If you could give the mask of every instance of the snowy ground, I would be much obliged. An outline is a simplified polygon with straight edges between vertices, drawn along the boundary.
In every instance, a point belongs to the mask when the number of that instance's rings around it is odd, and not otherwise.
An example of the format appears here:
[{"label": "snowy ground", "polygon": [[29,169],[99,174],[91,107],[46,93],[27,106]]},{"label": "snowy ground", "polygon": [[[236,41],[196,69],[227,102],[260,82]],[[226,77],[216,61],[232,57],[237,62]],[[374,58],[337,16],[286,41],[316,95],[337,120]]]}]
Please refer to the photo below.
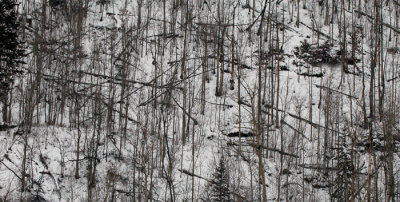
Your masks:
[{"label": "snowy ground", "polygon": [[[207,76],[211,79],[206,84],[206,101],[205,114],[201,115],[201,69],[202,61],[194,59],[186,63],[186,79],[176,85],[195,97],[193,102],[188,99],[185,104],[183,92],[176,88],[171,90],[173,107],[164,109],[166,122],[162,125],[166,130],[158,134],[161,122],[157,118],[164,105],[142,104],[153,97],[151,86],[132,85],[132,92],[129,96],[129,116],[139,123],[129,122],[125,141],[121,140],[123,135],[118,129],[118,114],[113,116],[115,133],[107,132],[105,120],[100,131],[92,121],[86,121],[79,129],[67,123],[70,107],[66,111],[63,124],[44,125],[45,110],[33,113],[41,119],[27,136],[27,175],[30,192],[24,194],[26,199],[34,194],[47,201],[87,201],[88,192],[87,171],[91,141],[98,137],[96,168],[96,185],[93,191],[92,201],[108,201],[111,188],[116,201],[128,201],[143,200],[145,193],[151,192],[153,201],[170,201],[171,190],[176,201],[191,201],[193,180],[194,200],[206,199],[216,165],[222,154],[227,160],[232,191],[250,202],[252,194],[260,200],[261,194],[257,156],[254,147],[256,136],[238,138],[227,135],[238,131],[240,125],[242,132],[250,133],[255,131],[253,112],[257,103],[258,59],[259,41],[255,33],[259,25],[259,18],[251,30],[251,40],[248,32],[244,31],[253,20],[252,12],[244,7],[245,1],[225,1],[224,12],[230,13],[237,4],[235,23],[240,25],[235,28],[237,59],[252,69],[241,68],[241,106],[238,102],[237,82],[233,91],[229,89],[230,73],[224,73],[224,96],[215,97],[216,77],[210,70]],[[323,149],[319,147],[324,140],[324,129],[318,126],[325,126],[326,100],[330,100],[330,111],[336,119],[330,121],[336,123],[328,133],[333,141],[339,141],[336,136],[343,133],[356,134],[359,141],[368,139],[368,131],[358,127],[361,122],[362,75],[342,74],[342,63],[310,65],[295,55],[295,51],[306,39],[309,44],[322,44],[329,39],[321,34],[318,38],[311,28],[317,26],[321,33],[332,34],[334,43],[332,53],[340,50],[338,24],[324,25],[324,18],[316,1],[307,1],[307,8],[300,8],[300,26],[296,27],[296,17],[291,19],[289,11],[295,3],[289,0],[272,1],[272,7],[277,9],[277,19],[286,26],[279,36],[285,57],[279,63],[289,71],[280,71],[279,104],[279,127],[265,127],[264,144],[270,151],[263,150],[263,163],[266,179],[268,200],[311,201],[331,201],[331,190],[324,186],[326,181],[335,182],[336,172],[329,172],[329,176],[325,176],[317,169],[308,169],[314,165],[321,165]],[[138,70],[130,72],[129,79],[149,84],[156,77],[161,87],[179,75],[180,62],[168,63],[182,58],[183,37],[177,39],[176,44],[169,38],[163,57],[156,50],[157,41],[162,43],[162,37],[154,36],[162,33],[162,1],[144,1],[142,12],[143,23],[150,26],[145,32],[146,49],[132,51],[131,60],[136,62]],[[89,0],[89,11],[84,26],[86,33],[82,41],[84,52],[92,56],[94,49],[105,49],[95,68],[89,57],[81,61],[80,71],[99,73],[112,77],[117,71],[106,52],[111,53],[107,47],[110,42],[111,28],[122,29],[135,25],[137,18],[137,1],[121,1],[113,0],[102,12],[99,4]],[[0,132],[0,193],[0,197],[13,201],[22,197],[19,190],[24,146],[24,135],[17,135],[18,128]],[[217,1],[210,1],[206,4],[194,0],[192,13],[196,24],[217,19]],[[357,166],[361,184],[367,178],[369,157],[367,151],[357,153]],[[105,100],[109,98],[110,86],[104,78],[84,75],[81,82],[98,83]],[[191,120],[185,144],[182,139],[182,111],[180,106],[187,105],[192,117],[198,124]],[[199,47],[193,35],[186,47],[186,58],[203,57],[204,46]],[[81,133],[80,179],[75,179],[76,154],[78,132]],[[398,187],[400,157],[395,152],[394,163],[395,183]],[[14,115],[13,124],[18,124],[19,105],[16,100],[12,106]],[[260,14],[265,1],[256,0],[255,20]],[[355,19],[357,25],[365,25],[365,33],[369,30],[368,18]],[[386,67],[391,68],[397,61],[396,55],[390,55]],[[384,189],[384,168],[380,168],[379,188]],[[349,154],[352,139],[348,137],[344,141],[347,146],[343,150]],[[268,95],[262,110],[267,111],[271,100]],[[113,96],[118,100],[122,90],[117,86]],[[167,20],[172,14],[171,4],[167,4]],[[360,186],[359,195],[364,197],[367,188]],[[57,31],[67,30],[67,25],[58,24]],[[364,52],[369,52],[368,41],[363,42]],[[163,94],[168,88],[158,88],[156,94]],[[333,158],[328,165],[336,168],[337,162]],[[227,52],[230,47],[230,35],[225,43]],[[322,74],[322,77],[310,77],[302,74]],[[268,69],[266,77],[277,79]],[[115,42],[121,40],[122,34],[117,32]],[[58,74],[49,68],[45,72],[51,75]],[[390,30],[386,28],[383,34],[386,40]],[[88,113],[81,112],[82,119],[89,118]],[[329,93],[321,85],[336,90]],[[391,16],[389,8],[385,7],[385,15]],[[349,65],[349,71],[358,71],[353,65]],[[19,82],[27,86],[27,77]],[[354,121],[352,128],[346,125],[350,120]],[[216,53],[209,45],[210,56]],[[392,73],[388,70],[386,78],[392,78]],[[168,151],[163,151],[162,147],[166,142]],[[300,62],[306,64],[299,67],[293,64]],[[116,47],[116,52],[123,50],[121,45]],[[360,69],[363,61],[354,64]],[[345,17],[351,21],[351,11]],[[179,9],[176,20],[181,21]],[[377,156],[384,158],[383,153],[377,152]],[[176,33],[183,36],[182,28]],[[364,74],[371,75],[367,67]],[[236,83],[238,74],[236,70],[234,79]],[[151,7],[152,17],[147,18]],[[208,67],[213,68],[211,58]],[[379,199],[384,200],[385,195],[381,194]],[[229,24],[232,17],[227,15]],[[369,59],[365,59],[365,64],[369,64]],[[37,8],[42,4],[36,1]],[[160,96],[156,101],[163,102]],[[120,105],[116,104],[114,108],[119,109]],[[21,0],[22,5],[29,3]],[[376,128],[380,127],[381,123],[377,123]],[[355,150],[362,150],[361,146]]]}]

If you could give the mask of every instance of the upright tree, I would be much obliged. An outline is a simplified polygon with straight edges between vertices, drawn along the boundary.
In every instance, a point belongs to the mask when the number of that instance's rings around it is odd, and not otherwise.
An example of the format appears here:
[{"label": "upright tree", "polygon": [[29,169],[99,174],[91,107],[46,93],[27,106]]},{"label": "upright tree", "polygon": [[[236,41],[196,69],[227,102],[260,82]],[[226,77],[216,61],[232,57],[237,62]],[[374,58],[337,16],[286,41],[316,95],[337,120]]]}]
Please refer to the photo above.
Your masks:
[{"label": "upright tree", "polygon": [[225,158],[221,157],[217,166],[214,174],[214,178],[212,182],[212,186],[211,201],[216,202],[226,202],[230,201],[229,184],[229,176],[225,163]]},{"label": "upright tree", "polygon": [[15,77],[23,72],[18,68],[19,59],[23,56],[24,53],[20,45],[21,43],[19,39],[17,34],[19,25],[17,21],[17,17],[16,4],[13,0],[0,0],[0,63],[0,99],[3,106],[2,115],[3,121],[6,122],[10,119],[7,116],[8,99],[7,98],[13,83]]}]

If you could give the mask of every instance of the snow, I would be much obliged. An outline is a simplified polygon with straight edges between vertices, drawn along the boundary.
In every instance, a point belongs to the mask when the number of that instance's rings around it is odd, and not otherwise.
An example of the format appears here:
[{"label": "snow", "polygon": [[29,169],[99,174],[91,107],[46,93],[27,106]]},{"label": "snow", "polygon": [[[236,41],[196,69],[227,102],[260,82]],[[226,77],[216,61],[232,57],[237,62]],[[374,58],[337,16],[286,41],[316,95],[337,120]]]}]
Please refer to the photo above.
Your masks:
[{"label": "snow", "polygon": [[[201,60],[189,60],[186,65],[186,76],[199,75],[188,78],[171,90],[173,107],[167,108],[161,104],[168,88],[155,88],[155,95],[163,95],[154,99],[151,87],[136,83],[131,86],[132,92],[129,96],[128,116],[139,123],[128,122],[127,137],[121,148],[122,133],[118,126],[119,114],[115,113],[112,133],[106,130],[107,106],[102,104],[103,126],[98,132],[96,122],[89,120],[81,124],[80,130],[69,123],[68,115],[74,107],[67,106],[63,124],[47,125],[44,118],[45,109],[33,114],[40,117],[40,121],[33,126],[31,133],[27,134],[28,146],[27,171],[31,193],[36,193],[48,201],[88,201],[88,179],[89,149],[91,139],[98,135],[100,144],[97,151],[96,184],[91,201],[104,201],[113,182],[117,201],[133,201],[131,190],[137,190],[136,197],[143,196],[145,191],[141,186],[146,185],[147,190],[152,190],[153,201],[170,201],[170,177],[176,201],[189,201],[192,197],[192,178],[194,182],[194,198],[199,199],[206,196],[214,172],[221,155],[226,156],[231,182],[237,186],[235,192],[250,201],[250,193],[260,197],[257,149],[249,145],[256,143],[255,137],[228,137],[227,134],[239,131],[239,106],[241,111],[241,132],[256,132],[252,110],[256,110],[257,101],[258,59],[258,36],[253,34],[250,41],[248,32],[244,31],[253,20],[251,11],[242,7],[246,1],[225,1],[228,6],[223,12],[232,11],[236,2],[241,3],[237,6],[235,23],[244,25],[235,28],[237,59],[253,69],[241,69],[241,99],[245,104],[238,105],[237,72],[235,72],[235,90],[229,90],[230,73],[224,73],[223,97],[215,97],[216,77],[211,70],[213,66],[210,58],[208,75],[210,79],[206,84],[206,96],[205,115],[201,114]],[[325,111],[334,115],[329,124],[336,124],[339,133],[354,132],[360,140],[369,134],[358,127],[346,128],[345,122],[361,122],[362,77],[345,74],[342,81],[342,64],[323,64],[307,68],[294,66],[292,61],[302,61],[293,54],[305,39],[310,43],[317,43],[316,35],[310,28],[317,24],[322,33],[333,33],[335,43],[334,50],[340,50],[338,24],[324,25],[323,15],[310,15],[319,8],[316,1],[307,1],[307,9],[300,9],[300,27],[296,27],[296,18],[290,21],[289,11],[293,1],[283,0],[278,7],[279,11],[278,20],[285,19],[285,24],[291,29],[285,29],[283,46],[286,57],[279,63],[288,67],[290,71],[280,71],[279,106],[279,118],[300,131],[301,135],[281,122],[280,128],[269,127],[262,141],[269,141],[267,147],[276,151],[289,153],[293,156],[282,161],[280,152],[264,151],[263,165],[265,172],[268,200],[286,199],[289,194],[293,201],[330,201],[330,189],[314,187],[312,182],[304,182],[303,178],[319,176],[323,173],[312,169],[306,169],[304,165],[316,165],[322,161],[323,149],[317,150],[317,142],[322,144],[325,130],[298,120],[294,115],[325,127]],[[82,60],[81,70],[112,77],[117,74],[116,60],[108,46],[112,43],[121,43],[123,27],[136,26],[138,6],[136,1],[123,1],[113,0],[102,12],[96,1],[89,1],[89,12],[83,28],[88,32],[81,41],[85,53],[92,54],[94,49],[99,49],[101,60],[91,63],[91,57]],[[172,39],[168,39],[164,55],[158,54],[156,43],[163,43],[162,38],[155,35],[162,34],[162,1],[143,1],[142,14],[142,23],[149,26],[148,30],[138,30],[144,34],[146,45],[141,49],[132,51],[131,59],[136,69],[130,69],[129,80],[150,83],[157,79],[157,86],[163,86],[176,77],[175,84],[179,81],[181,62],[172,65],[168,62],[182,59],[183,37],[178,39],[174,47]],[[19,128],[0,132],[0,163],[0,197],[15,201],[20,198],[20,180],[25,136],[12,136]],[[214,22],[217,17],[217,1],[208,1],[207,7],[198,0],[200,6],[191,8],[193,14],[199,12],[194,21],[199,23]],[[121,87],[111,92],[112,83],[106,83],[107,79],[85,75],[81,82],[98,83],[100,89],[93,88],[92,93],[98,90],[106,101],[112,93],[115,102],[120,101]],[[187,93],[195,96],[197,101],[186,100],[187,109],[199,124],[195,125],[191,120],[184,144],[182,144],[182,110],[176,105],[185,106],[182,89],[186,89]],[[186,58],[197,58],[203,55],[203,47],[196,47],[194,35],[187,44]],[[368,173],[369,152],[364,152],[358,157],[361,164],[358,171],[363,174]],[[81,133],[80,143],[80,178],[75,180],[76,153],[78,133]],[[163,107],[168,114],[164,132],[156,122]],[[396,184],[398,186],[400,158],[397,152],[393,158]],[[13,123],[18,124],[19,105],[16,101],[13,106]],[[365,87],[369,89],[369,58],[365,57],[366,76]],[[256,18],[262,10],[264,1],[256,0]],[[323,73],[323,78],[301,76],[302,73]],[[363,32],[368,32],[369,28],[365,18],[360,18],[356,24],[367,26]],[[389,22],[394,14],[385,9],[384,16],[385,22]],[[81,118],[93,117],[94,113],[81,111]],[[366,53],[370,53],[369,40],[362,44]],[[384,174],[381,168],[379,183],[384,188]],[[329,139],[336,141],[336,132],[329,131]],[[170,19],[172,7],[168,2],[166,15]],[[384,64],[389,68],[397,64],[397,59]],[[180,9],[177,14],[178,27],[182,26]],[[259,19],[250,30],[255,33],[259,25]],[[28,85],[27,77],[15,84]],[[95,101],[90,99],[91,106],[87,110],[95,110]],[[124,47],[116,46],[114,54],[121,52]],[[60,25],[59,30],[67,32],[67,25]],[[266,81],[277,76],[268,72]],[[316,86],[324,86],[337,91],[328,91]],[[208,54],[217,55],[209,45]],[[389,36],[389,29],[384,29],[384,38]],[[327,106],[325,100],[328,96],[332,106]],[[168,144],[168,152],[161,148],[163,144]],[[280,171],[288,168],[290,173],[285,175]],[[42,1],[34,1],[38,9]],[[268,95],[264,104],[271,104]],[[392,74],[388,71],[385,77],[390,79]],[[230,47],[230,35],[225,42]],[[328,39],[320,36],[319,43]],[[336,165],[330,160],[327,167]],[[338,92],[354,96],[356,100]],[[200,177],[192,177],[183,170]],[[153,13],[148,19],[148,8]],[[361,195],[366,194],[366,189],[361,189]],[[115,33],[115,42],[109,39]],[[347,20],[351,19],[350,13],[346,13]],[[242,151],[238,152],[240,140]],[[153,99],[158,103],[154,108]],[[120,104],[113,106],[119,110]],[[263,105],[262,110],[269,110]],[[25,4],[29,1],[19,0]],[[209,32],[214,28],[208,26]],[[390,43],[384,46],[393,47]],[[273,6],[278,1],[272,1]],[[53,70],[47,70],[50,75]],[[272,89],[266,89],[267,94]]]}]

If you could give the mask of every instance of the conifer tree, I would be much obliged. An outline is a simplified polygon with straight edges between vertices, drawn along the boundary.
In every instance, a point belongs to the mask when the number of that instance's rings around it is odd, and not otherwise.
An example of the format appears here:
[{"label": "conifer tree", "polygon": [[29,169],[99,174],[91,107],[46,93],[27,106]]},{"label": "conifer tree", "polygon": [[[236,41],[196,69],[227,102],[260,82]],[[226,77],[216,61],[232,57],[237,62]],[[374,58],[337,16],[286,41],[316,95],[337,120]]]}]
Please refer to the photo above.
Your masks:
[{"label": "conifer tree", "polygon": [[340,201],[349,201],[349,199],[352,193],[351,194],[348,187],[351,183],[351,173],[353,169],[353,167],[352,163],[350,159],[350,155],[344,149],[340,148],[336,157],[337,161],[337,168],[338,168],[334,182],[333,187],[334,188],[333,193],[333,197]]},{"label": "conifer tree", "polygon": [[23,72],[18,68],[19,59],[23,56],[24,53],[20,45],[21,43],[18,37],[17,33],[19,24],[17,22],[17,13],[15,8],[17,4],[12,0],[0,0],[0,65],[0,99],[3,106],[3,122],[5,116],[4,112],[7,108],[7,96],[12,86],[13,81],[15,76],[19,75]]},{"label": "conifer tree", "polygon": [[229,186],[229,175],[227,169],[225,165],[225,160],[222,156],[219,161],[219,163],[216,168],[216,170],[213,176],[214,177],[212,186],[211,191],[212,189],[211,197],[211,201],[216,202],[226,202],[230,201]]}]

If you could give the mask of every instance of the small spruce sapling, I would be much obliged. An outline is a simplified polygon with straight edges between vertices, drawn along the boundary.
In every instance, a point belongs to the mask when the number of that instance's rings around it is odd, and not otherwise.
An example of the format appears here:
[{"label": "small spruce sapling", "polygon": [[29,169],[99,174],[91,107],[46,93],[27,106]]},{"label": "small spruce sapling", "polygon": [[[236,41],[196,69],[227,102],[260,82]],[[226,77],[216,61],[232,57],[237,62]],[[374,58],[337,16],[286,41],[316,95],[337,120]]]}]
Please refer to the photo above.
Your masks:
[{"label": "small spruce sapling", "polygon": [[213,176],[211,191],[211,201],[216,202],[226,202],[230,201],[229,184],[229,175],[225,164],[225,160],[223,156],[220,159]]}]

